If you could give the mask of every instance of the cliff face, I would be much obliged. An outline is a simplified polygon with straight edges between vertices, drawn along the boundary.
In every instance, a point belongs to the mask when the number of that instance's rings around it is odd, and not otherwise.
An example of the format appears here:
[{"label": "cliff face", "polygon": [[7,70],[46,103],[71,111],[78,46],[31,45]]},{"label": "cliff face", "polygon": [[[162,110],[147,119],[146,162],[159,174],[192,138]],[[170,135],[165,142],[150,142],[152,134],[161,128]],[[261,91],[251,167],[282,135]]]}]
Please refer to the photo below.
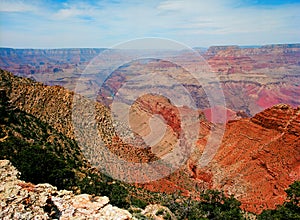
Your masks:
[{"label": "cliff face", "polygon": [[[213,188],[221,188],[230,194],[234,194],[242,203],[242,207],[249,211],[256,212],[260,212],[265,208],[273,209],[278,204],[282,203],[286,196],[284,190],[293,182],[300,179],[300,140],[299,136],[300,114],[300,107],[294,109],[287,105],[277,105],[253,116],[254,118],[231,121],[227,124],[223,140],[218,152],[208,167],[196,171],[199,173],[205,173],[211,176],[209,180]],[[206,181],[199,175],[199,181]]]},{"label": "cliff face", "polygon": [[[288,105],[279,104],[265,110],[257,114],[251,118],[242,118],[230,121],[226,125],[225,132],[220,147],[212,161],[205,167],[199,166],[199,159],[207,143],[209,137],[212,130],[218,130],[219,128],[213,124],[208,122],[204,119],[200,120],[199,138],[197,142],[197,149],[191,156],[186,165],[169,176],[161,180],[141,185],[147,189],[155,191],[174,193],[179,190],[185,195],[190,196],[195,196],[199,190],[208,189],[214,189],[223,190],[228,194],[234,194],[236,198],[242,202],[242,208],[250,212],[259,213],[265,209],[274,209],[278,205],[283,203],[286,198],[285,189],[295,181],[300,181],[300,107],[294,108]],[[148,100],[147,105],[152,105],[147,109],[153,109],[157,104],[152,97],[150,103]],[[162,111],[158,113],[165,117],[171,114]],[[172,127],[176,127],[180,122],[174,121]],[[203,112],[198,114],[203,116]]]},{"label": "cliff face", "polygon": [[242,110],[246,112],[249,116],[254,115],[259,112],[274,105],[281,103],[285,103],[295,107],[300,105],[298,97],[300,93],[299,87],[300,55],[300,51],[299,44],[287,44],[285,45],[270,45],[252,48],[228,47],[213,47],[209,48],[204,56],[214,72],[218,73],[225,95],[228,107],[233,110],[237,111]]},{"label": "cliff face", "polygon": [[30,65],[37,68],[47,64],[47,63],[58,64],[68,63],[71,64],[78,64],[81,62],[87,62],[99,54],[103,49],[82,48],[58,49],[22,49],[4,48],[0,48],[0,57],[1,55],[0,64],[1,67],[5,67],[13,68],[19,65]]},{"label": "cliff face", "polygon": [[69,89],[73,89],[75,84],[74,80],[92,59],[105,49],[80,48],[60,49],[22,49],[4,48],[0,48],[0,68],[12,72],[16,75],[31,78],[48,85],[61,85],[66,87]]},{"label": "cliff face", "polygon": [[284,44],[282,45],[268,45],[260,47],[250,48],[241,48],[237,46],[215,47],[210,47],[204,55],[207,59],[209,63],[215,71],[232,74],[235,73],[240,73],[254,71],[258,72],[258,71],[266,68],[273,69],[280,67],[295,66],[299,66],[300,49],[299,44]]}]

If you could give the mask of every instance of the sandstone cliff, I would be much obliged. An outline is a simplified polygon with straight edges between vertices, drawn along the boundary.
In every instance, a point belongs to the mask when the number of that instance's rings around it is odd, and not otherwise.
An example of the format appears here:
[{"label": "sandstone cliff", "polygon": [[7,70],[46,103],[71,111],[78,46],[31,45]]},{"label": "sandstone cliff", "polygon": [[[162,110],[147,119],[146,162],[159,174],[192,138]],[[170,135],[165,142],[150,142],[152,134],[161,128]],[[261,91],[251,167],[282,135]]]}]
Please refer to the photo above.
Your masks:
[{"label": "sandstone cliff", "polygon": [[200,122],[200,132],[197,144],[197,149],[188,161],[187,165],[166,178],[157,181],[141,185],[147,189],[155,191],[174,193],[180,190],[184,195],[197,197],[199,190],[212,189],[222,189],[229,195],[234,195],[238,200],[242,202],[242,208],[250,212],[259,213],[263,210],[268,209],[273,209],[278,205],[283,203],[286,198],[285,190],[295,181],[300,181],[300,141],[299,137],[300,127],[300,108],[293,108],[289,105],[279,104],[253,116],[255,117],[233,120],[228,122],[226,126],[224,135],[219,150],[211,162],[205,167],[201,167],[199,163],[199,159],[206,145],[211,129],[217,129],[219,128],[204,120]]},{"label": "sandstone cliff", "polygon": [[[201,182],[206,182],[211,183],[211,188],[222,189],[229,194],[234,194],[242,203],[242,207],[249,211],[260,213],[264,209],[274,209],[277,204],[281,204],[286,199],[285,189],[293,182],[300,179],[300,140],[299,136],[300,114],[300,108],[293,108],[287,105],[280,104],[268,109],[260,113],[249,119],[243,119],[231,121],[227,124],[223,140],[218,152],[209,166],[201,169],[196,169],[195,179]],[[210,178],[202,178],[206,176]]]}]

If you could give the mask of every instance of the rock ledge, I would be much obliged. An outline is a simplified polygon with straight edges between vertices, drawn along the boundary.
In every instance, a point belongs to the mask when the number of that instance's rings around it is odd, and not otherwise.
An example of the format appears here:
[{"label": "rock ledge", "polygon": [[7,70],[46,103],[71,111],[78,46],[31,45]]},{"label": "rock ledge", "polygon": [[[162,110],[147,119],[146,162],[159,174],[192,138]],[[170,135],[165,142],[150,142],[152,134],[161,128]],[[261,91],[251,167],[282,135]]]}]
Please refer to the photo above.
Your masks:
[{"label": "rock ledge", "polygon": [[36,185],[19,180],[18,178],[20,174],[14,166],[7,160],[0,160],[0,179],[1,183],[0,190],[0,219],[80,219],[124,220],[132,219],[132,215],[127,211],[113,206],[109,204],[109,198],[107,197],[94,196],[86,194],[75,195],[73,192],[65,190],[57,190],[57,188],[47,183]]}]

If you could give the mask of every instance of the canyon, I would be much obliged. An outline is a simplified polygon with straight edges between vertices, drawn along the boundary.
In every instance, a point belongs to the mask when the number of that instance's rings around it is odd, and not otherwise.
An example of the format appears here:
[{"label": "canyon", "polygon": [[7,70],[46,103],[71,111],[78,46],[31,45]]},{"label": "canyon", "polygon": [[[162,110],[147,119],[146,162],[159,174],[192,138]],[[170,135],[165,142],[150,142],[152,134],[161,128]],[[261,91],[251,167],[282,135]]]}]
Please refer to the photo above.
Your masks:
[{"label": "canyon", "polygon": [[[170,193],[180,193],[195,200],[199,199],[199,192],[209,189],[223,190],[226,195],[234,195],[241,203],[241,208],[249,212],[260,213],[266,209],[273,209],[284,202],[286,198],[285,189],[295,181],[300,181],[300,74],[300,44],[270,45],[252,48],[243,48],[236,46],[214,46],[201,53],[215,77],[211,77],[206,88],[189,76],[188,71],[173,63],[156,59],[138,60],[126,63],[115,70],[104,80],[101,89],[92,101],[86,97],[76,94],[76,87],[80,81],[81,74],[92,60],[105,49],[72,49],[38,50],[0,48],[0,68],[1,90],[5,90],[11,106],[27,113],[50,125],[68,138],[78,141],[81,150],[88,161],[102,172],[116,174],[115,179],[126,179],[133,185],[153,192]],[[130,106],[128,114],[129,120],[128,124],[114,121],[114,97],[124,104],[128,104],[135,94],[147,89],[147,82],[130,81],[148,72],[161,73],[172,76],[176,76],[181,85],[168,85],[167,80],[159,82],[167,87],[166,96],[148,93],[138,97]],[[167,171],[176,161],[169,160],[157,165],[156,170],[163,177],[153,181],[152,173],[142,173],[135,169],[134,163],[152,163],[173,153],[178,140],[187,148],[179,148],[179,152],[183,155],[187,154],[185,162],[171,172]],[[217,82],[223,90],[226,105],[211,105],[206,92],[213,89]],[[195,102],[196,109],[185,105],[178,106],[174,100],[186,100],[180,92],[173,92],[182,85]],[[165,128],[157,133],[163,133],[162,137],[152,131],[151,120],[158,115],[153,123],[163,123]],[[219,138],[217,149],[211,149],[207,147],[215,136]],[[126,169],[115,159],[111,159],[110,154],[129,163]],[[203,156],[209,159],[205,166],[201,163]],[[196,64],[189,60],[188,64],[192,69]],[[175,99],[166,98],[171,93],[175,94]],[[186,138],[185,130],[192,131]],[[101,151],[102,147],[108,149],[108,153]]]},{"label": "canyon", "polygon": [[[284,103],[296,107],[300,104],[299,97],[299,72],[300,48],[299,44],[280,44],[278,45],[268,45],[250,48],[245,48],[237,46],[213,46],[204,51],[201,50],[200,54],[208,64],[215,77],[211,82],[216,82],[221,84],[224,94],[227,108],[236,112],[244,112],[250,117],[261,111],[276,104]],[[31,78],[48,85],[58,85],[63,86],[68,89],[74,91],[80,77],[91,61],[101,54],[106,49],[95,49],[91,48],[83,49],[22,49],[0,48],[0,68],[12,72],[16,75]],[[125,63],[111,73],[108,77],[112,87],[120,84],[117,74],[124,71],[125,75],[131,70],[134,65],[133,63]],[[200,104],[201,109],[210,108],[209,104],[204,100],[198,101],[203,95],[199,86],[193,89],[190,85],[188,91],[196,91],[196,99]],[[156,62],[156,66],[166,69],[170,68],[177,69],[177,73],[183,72],[181,68],[162,60]],[[184,59],[188,60],[188,63],[191,68],[195,68],[196,62],[188,59],[189,54],[183,53]],[[154,67],[144,67],[144,73]],[[123,57],[121,53],[117,53],[116,59]]]},{"label": "canyon", "polygon": [[[265,110],[250,118],[240,118],[229,121],[226,125],[222,141],[217,152],[207,166],[203,167],[198,163],[212,131],[222,129],[217,125],[209,122],[202,111],[196,111],[200,119],[199,124],[199,134],[197,139],[196,148],[191,154],[184,166],[164,178],[146,183],[137,183],[136,186],[155,191],[173,193],[180,191],[187,196],[197,195],[199,191],[207,189],[221,189],[229,195],[234,194],[242,203],[244,210],[259,213],[266,208],[273,208],[284,201],[286,195],[284,191],[292,182],[300,179],[299,171],[300,163],[299,139],[300,127],[300,109],[283,104],[279,104]],[[126,160],[144,163],[155,160],[172,150],[173,143],[177,141],[180,130],[180,123],[177,108],[164,97],[158,97],[144,96],[133,107],[132,113],[148,118],[154,113],[161,115],[167,123],[166,132],[160,143],[150,148],[141,148],[136,146],[144,140],[136,132],[132,144],[121,139],[115,129],[109,112],[109,108],[100,103],[96,103],[96,122],[105,147],[114,154]],[[1,71],[2,89],[6,90],[10,101],[12,105],[48,123],[60,132],[72,139],[76,139],[72,122],[72,105],[74,93],[58,86],[47,86],[29,79],[16,77],[5,71]],[[107,162],[110,158],[102,158],[93,151],[89,155],[85,149],[85,156],[95,165]],[[130,168],[121,171],[119,163],[110,166],[111,171],[119,174],[119,179],[132,173]],[[93,137],[84,138],[86,146],[93,146]],[[87,130],[91,126],[83,123],[83,130]],[[136,172],[133,180],[144,174]],[[132,122],[133,127],[142,121],[138,120]],[[162,170],[169,164],[162,164]],[[192,114],[193,109],[185,109]],[[170,111],[174,114],[171,118]],[[166,106],[160,109],[159,106]]]}]

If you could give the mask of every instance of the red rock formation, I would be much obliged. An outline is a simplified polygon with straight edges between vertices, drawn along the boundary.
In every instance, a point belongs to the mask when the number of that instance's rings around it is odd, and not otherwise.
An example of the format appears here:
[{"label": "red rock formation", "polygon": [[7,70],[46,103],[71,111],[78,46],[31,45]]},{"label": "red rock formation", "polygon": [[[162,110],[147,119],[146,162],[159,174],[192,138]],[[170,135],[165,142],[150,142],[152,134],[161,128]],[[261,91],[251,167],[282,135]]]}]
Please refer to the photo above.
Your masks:
[{"label": "red rock formation", "polygon": [[300,49],[299,44],[287,44],[285,45],[269,45],[261,47],[253,48],[240,48],[237,46],[230,46],[210,47],[204,56],[206,57],[213,70],[217,72],[230,73],[240,73],[247,72],[260,69],[266,68],[275,69],[279,67],[288,66],[299,65]]},{"label": "red rock formation", "polygon": [[[265,209],[274,209],[278,204],[282,204],[286,197],[285,190],[293,181],[300,180],[300,107],[295,109],[288,105],[280,104],[259,113],[251,118],[243,118],[230,121],[227,123],[225,133],[219,149],[213,160],[205,167],[200,167],[198,161],[205,147],[207,140],[212,129],[219,129],[202,118],[200,122],[200,132],[196,150],[188,161],[186,165],[174,173],[160,180],[138,185],[152,191],[161,192],[172,193],[180,191],[185,195],[199,195],[199,191],[208,188],[222,190],[226,193],[235,195],[237,199],[242,202],[242,208],[248,211],[259,213]],[[161,111],[161,107],[157,108],[157,103],[164,103],[165,99],[156,97],[151,99],[140,99],[139,104],[150,109],[149,114],[155,112],[163,115],[168,115],[168,111]],[[168,125],[174,129],[180,121],[168,121],[168,117],[165,117]]]},{"label": "red rock formation", "polygon": [[[277,105],[256,115],[250,119],[243,119],[232,121],[227,124],[223,140],[218,152],[208,167],[203,168],[196,172],[200,175],[196,177],[213,184],[212,188],[225,190],[226,193],[233,194],[242,202],[242,206],[245,210],[258,213],[267,208],[271,209],[282,203],[286,196],[284,191],[294,180],[300,180],[299,176],[300,156],[300,141],[299,137],[300,127],[300,108],[294,109],[287,105]],[[210,171],[212,176],[212,181],[201,174]]]},{"label": "red rock formation", "polygon": [[194,153],[187,163],[187,165],[171,175],[161,180],[142,185],[145,189],[162,192],[173,193],[179,190],[185,195],[199,195],[199,191],[208,188],[222,190],[226,193],[235,195],[242,203],[241,207],[247,211],[258,213],[265,209],[272,209],[283,202],[286,198],[285,190],[294,180],[300,180],[300,108],[293,109],[291,106],[281,104],[265,110],[251,118],[244,118],[227,122],[225,133],[219,149],[213,160],[206,167],[202,167],[197,163],[206,144],[207,139],[212,128],[212,125],[205,121],[201,121],[201,127],[197,146],[198,151]]},{"label": "red rock formation", "polygon": [[[142,185],[145,189],[162,192],[173,193],[180,190],[186,195],[192,194],[197,195],[197,190],[209,188],[223,190],[228,194],[233,194],[242,202],[242,206],[245,210],[258,213],[267,208],[274,208],[285,200],[286,196],[284,191],[294,180],[300,180],[299,176],[300,158],[300,142],[299,138],[300,126],[300,108],[294,109],[287,105],[277,105],[256,115],[252,118],[247,118],[230,121],[227,123],[225,133],[219,150],[211,163],[206,167],[201,168],[197,163],[198,158],[205,146],[209,133],[212,128],[210,124],[201,120],[201,134],[197,144],[199,151],[198,157],[196,152],[188,162],[186,167],[161,180]],[[147,107],[153,110],[157,106],[155,101],[149,102],[148,100]]]}]

